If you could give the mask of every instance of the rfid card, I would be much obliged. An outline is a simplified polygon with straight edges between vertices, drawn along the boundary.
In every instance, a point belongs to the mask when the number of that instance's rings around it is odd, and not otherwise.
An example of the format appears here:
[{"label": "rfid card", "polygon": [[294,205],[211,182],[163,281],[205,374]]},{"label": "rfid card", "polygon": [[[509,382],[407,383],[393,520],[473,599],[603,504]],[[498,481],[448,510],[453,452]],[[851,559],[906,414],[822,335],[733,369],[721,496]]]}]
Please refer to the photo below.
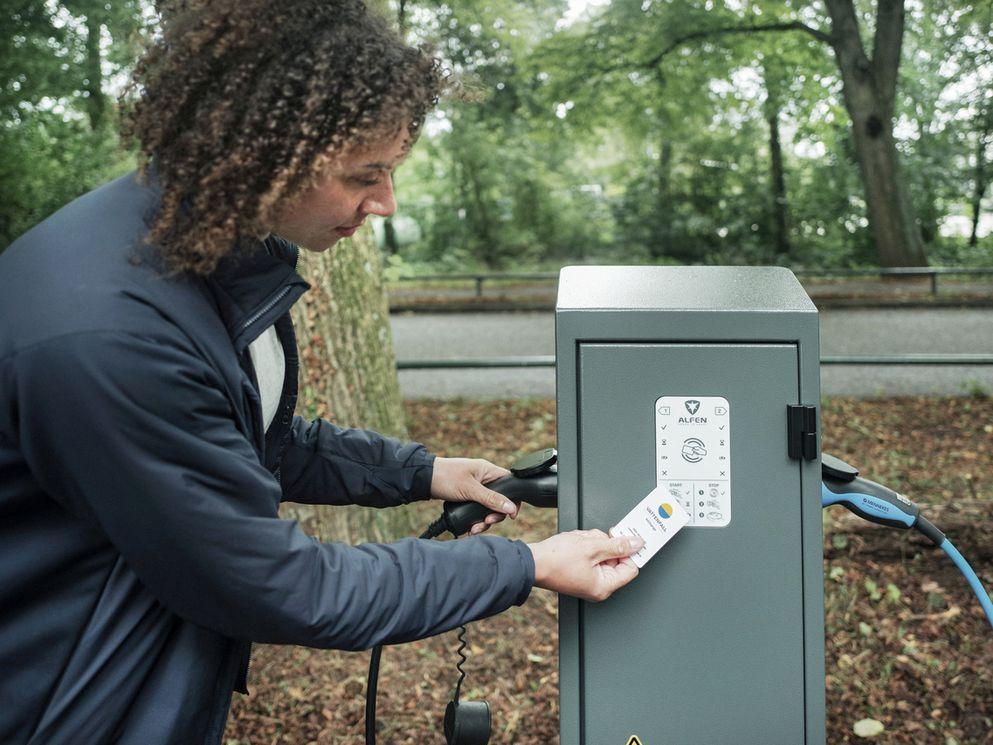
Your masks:
[{"label": "rfid card", "polygon": [[689,515],[679,503],[668,495],[663,487],[657,487],[617,524],[608,531],[612,537],[622,535],[639,536],[646,542],[641,550],[631,556],[632,560],[640,569],[681,529],[689,522]]}]

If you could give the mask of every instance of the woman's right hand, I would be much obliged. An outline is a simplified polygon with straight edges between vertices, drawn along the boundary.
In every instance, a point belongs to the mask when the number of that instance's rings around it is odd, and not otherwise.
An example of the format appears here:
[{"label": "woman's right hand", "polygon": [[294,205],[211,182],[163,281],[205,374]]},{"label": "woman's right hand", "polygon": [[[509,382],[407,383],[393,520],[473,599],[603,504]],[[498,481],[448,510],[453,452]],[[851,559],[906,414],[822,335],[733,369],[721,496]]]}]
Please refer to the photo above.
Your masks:
[{"label": "woman's right hand", "polygon": [[577,530],[558,534],[537,543],[529,544],[535,563],[535,586],[585,600],[598,602],[605,599],[637,576],[638,568],[629,557],[643,547],[644,540],[627,536],[611,537],[600,530]]}]

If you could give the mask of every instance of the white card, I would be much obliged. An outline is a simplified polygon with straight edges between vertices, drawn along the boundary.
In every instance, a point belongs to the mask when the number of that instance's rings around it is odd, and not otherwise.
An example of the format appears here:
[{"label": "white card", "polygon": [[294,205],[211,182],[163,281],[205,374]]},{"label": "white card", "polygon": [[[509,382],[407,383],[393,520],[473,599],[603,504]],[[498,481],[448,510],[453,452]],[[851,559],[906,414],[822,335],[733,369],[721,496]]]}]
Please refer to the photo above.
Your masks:
[{"label": "white card", "polygon": [[612,537],[621,535],[638,536],[645,540],[645,546],[630,557],[640,569],[682,528],[689,522],[689,516],[685,509],[660,486],[656,488],[617,524],[608,531]]}]

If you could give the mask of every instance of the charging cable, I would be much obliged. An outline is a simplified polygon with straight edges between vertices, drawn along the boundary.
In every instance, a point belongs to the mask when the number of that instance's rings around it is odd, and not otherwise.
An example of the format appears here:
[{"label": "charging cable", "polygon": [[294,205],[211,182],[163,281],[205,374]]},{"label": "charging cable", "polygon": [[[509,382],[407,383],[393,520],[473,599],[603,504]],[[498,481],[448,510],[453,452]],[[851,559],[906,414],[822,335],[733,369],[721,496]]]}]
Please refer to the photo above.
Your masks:
[{"label": "charging cable", "polygon": [[822,454],[822,485],[821,489],[822,507],[840,504],[865,520],[897,529],[915,529],[944,551],[949,556],[965,577],[983,609],[989,623],[993,628],[993,602],[974,570],[944,534],[920,513],[919,507],[905,496],[887,487],[859,476],[858,470],[830,454]]},{"label": "charging cable", "polygon": [[[533,506],[547,508],[557,506],[557,452],[550,448],[524,456],[510,467],[512,475],[487,484],[487,487],[518,503],[527,502]],[[463,666],[467,659],[465,635],[466,629],[463,624],[459,628],[458,639],[460,644],[457,650],[460,660],[456,665],[459,675],[452,700],[447,705],[444,720],[446,745],[488,745],[491,728],[490,706],[484,701],[460,701],[461,688],[465,677]],[[489,507],[474,501],[466,502],[445,502],[441,516],[420,535],[419,539],[432,539],[449,531],[455,539],[469,532],[473,525],[482,522],[491,511]],[[373,650],[370,661],[366,700],[365,723],[365,745],[376,745],[376,701],[379,670],[383,646],[378,644]]]}]

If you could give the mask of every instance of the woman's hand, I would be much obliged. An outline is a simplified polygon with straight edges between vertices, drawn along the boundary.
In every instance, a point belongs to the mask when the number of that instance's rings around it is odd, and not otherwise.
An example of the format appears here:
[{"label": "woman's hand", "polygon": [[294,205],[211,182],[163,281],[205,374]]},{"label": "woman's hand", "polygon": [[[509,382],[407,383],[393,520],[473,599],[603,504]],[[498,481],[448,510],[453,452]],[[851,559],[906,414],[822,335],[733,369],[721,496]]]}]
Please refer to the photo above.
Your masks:
[{"label": "woman's hand", "polygon": [[518,505],[498,493],[482,485],[511,474],[508,470],[495,465],[483,459],[455,458],[435,457],[431,486],[431,495],[442,500],[459,502],[474,501],[489,507],[492,511],[486,516],[483,522],[476,523],[470,530],[471,535],[485,532],[492,525],[505,519],[508,514],[515,519],[519,510]]},{"label": "woman's hand", "polygon": [[538,543],[529,544],[535,561],[535,586],[589,601],[602,601],[636,577],[639,570],[629,556],[644,547],[644,539],[625,536],[611,537],[600,530],[576,530],[555,535]]}]

